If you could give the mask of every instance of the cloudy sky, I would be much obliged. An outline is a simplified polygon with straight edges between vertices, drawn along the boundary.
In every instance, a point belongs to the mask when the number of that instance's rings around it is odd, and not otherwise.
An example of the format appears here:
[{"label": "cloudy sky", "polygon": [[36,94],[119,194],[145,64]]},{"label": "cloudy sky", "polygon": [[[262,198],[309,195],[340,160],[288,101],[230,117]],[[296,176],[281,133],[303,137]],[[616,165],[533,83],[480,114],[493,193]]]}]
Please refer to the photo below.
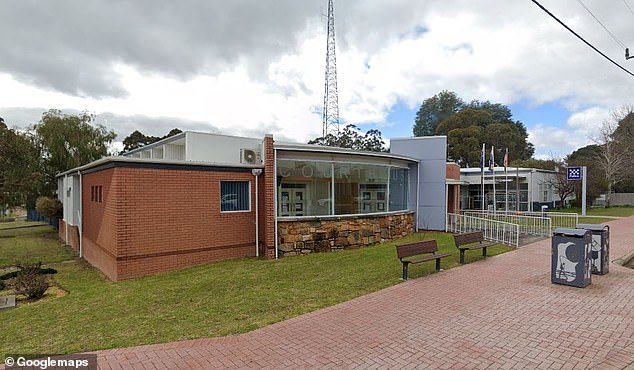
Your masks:
[{"label": "cloudy sky", "polygon": [[[121,140],[134,130],[161,137],[173,127],[248,136],[275,135],[278,140],[304,142],[321,134],[326,37],[327,0],[209,0],[159,1],[153,0],[69,1],[4,0],[0,2],[0,114],[10,126],[25,127],[38,121],[43,111],[54,108],[70,113],[86,110],[98,114],[97,122],[116,130]],[[610,111],[634,101],[634,78],[615,67],[573,36],[529,0],[508,1],[490,0],[335,0],[335,14],[340,115],[345,122],[358,124],[362,129],[379,128],[385,138],[411,136],[415,114],[423,100],[447,88],[466,100],[477,99],[503,103],[527,126],[538,157],[562,156],[588,143]],[[542,4],[595,46],[628,69],[634,69],[634,60],[624,59],[624,46],[634,48],[634,0],[541,0]],[[615,36],[605,31],[593,15]]]}]

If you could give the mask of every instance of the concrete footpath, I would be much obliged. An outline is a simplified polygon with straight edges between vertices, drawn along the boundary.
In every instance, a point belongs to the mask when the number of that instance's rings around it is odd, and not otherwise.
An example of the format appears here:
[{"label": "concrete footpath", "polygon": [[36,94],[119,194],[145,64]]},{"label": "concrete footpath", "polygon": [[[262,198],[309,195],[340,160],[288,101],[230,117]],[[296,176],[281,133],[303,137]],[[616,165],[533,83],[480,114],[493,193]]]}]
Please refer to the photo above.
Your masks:
[{"label": "concrete footpath", "polygon": [[[195,340],[102,351],[97,352],[99,367],[104,369],[223,368],[396,368],[482,369],[488,368],[617,369],[631,368],[634,361],[634,270],[613,263],[607,276],[592,275],[592,285],[584,289],[550,284],[550,239],[522,247],[516,251],[421,278],[411,280],[378,292],[237,336]],[[615,260],[634,250],[634,216],[611,221],[611,260]]]}]

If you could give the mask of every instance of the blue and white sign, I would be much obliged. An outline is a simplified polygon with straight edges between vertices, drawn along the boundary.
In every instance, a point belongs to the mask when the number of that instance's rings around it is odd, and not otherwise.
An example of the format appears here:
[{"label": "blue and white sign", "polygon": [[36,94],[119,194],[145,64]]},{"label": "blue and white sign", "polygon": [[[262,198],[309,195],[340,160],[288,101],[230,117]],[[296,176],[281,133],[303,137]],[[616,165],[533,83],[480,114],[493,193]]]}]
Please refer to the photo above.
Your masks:
[{"label": "blue and white sign", "polygon": [[567,170],[567,180],[581,180],[582,178],[582,167],[568,167]]}]

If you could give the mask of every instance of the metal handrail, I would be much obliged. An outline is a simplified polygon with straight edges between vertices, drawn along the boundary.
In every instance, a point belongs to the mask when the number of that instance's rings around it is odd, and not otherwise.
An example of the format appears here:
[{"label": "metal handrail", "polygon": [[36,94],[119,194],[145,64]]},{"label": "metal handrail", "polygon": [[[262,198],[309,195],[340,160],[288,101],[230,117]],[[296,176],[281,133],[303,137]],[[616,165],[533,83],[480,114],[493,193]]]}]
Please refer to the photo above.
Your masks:
[{"label": "metal handrail", "polygon": [[446,220],[446,232],[459,233],[477,231],[482,231],[485,239],[512,246],[519,247],[519,240],[520,228],[518,224],[507,222],[494,220],[489,218],[478,217],[460,214],[447,213]]}]

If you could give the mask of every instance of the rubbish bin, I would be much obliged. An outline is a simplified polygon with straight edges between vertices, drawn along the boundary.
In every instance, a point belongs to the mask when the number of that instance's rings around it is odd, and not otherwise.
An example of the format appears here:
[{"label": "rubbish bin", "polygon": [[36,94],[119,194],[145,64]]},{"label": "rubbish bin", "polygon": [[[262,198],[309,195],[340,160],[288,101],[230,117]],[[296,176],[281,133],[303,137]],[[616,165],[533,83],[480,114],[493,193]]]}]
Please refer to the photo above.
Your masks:
[{"label": "rubbish bin", "polygon": [[602,275],[609,273],[609,225],[601,224],[577,224],[575,228],[589,230],[592,235],[592,244],[591,267],[591,273]]},{"label": "rubbish bin", "polygon": [[552,283],[567,285],[578,287],[587,287],[591,282],[591,254],[592,236],[589,230],[576,229],[558,228],[554,230],[552,238],[551,279]]}]

